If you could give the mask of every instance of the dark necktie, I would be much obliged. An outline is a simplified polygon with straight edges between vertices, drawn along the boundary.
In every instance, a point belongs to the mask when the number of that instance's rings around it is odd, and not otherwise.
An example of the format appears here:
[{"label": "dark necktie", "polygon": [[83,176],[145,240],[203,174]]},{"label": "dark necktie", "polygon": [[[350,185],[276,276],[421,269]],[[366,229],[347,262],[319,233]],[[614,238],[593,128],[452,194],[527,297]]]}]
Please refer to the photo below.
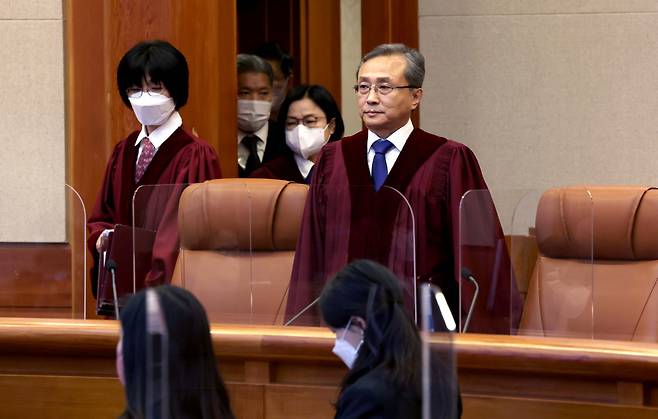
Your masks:
[{"label": "dark necktie", "polygon": [[259,139],[258,137],[251,135],[245,136],[242,140],[242,144],[244,144],[249,151],[249,155],[246,164],[245,171],[248,175],[250,173],[259,167],[261,162],[258,156],[257,146]]},{"label": "dark necktie", "polygon": [[149,164],[153,158],[155,152],[155,148],[154,146],[147,137],[146,137],[141,140],[143,146],[137,164],[135,174],[135,183],[138,183],[141,179]]},{"label": "dark necktie", "polygon": [[379,139],[372,144],[371,148],[374,150],[375,154],[372,166],[372,174],[375,191],[378,191],[383,185],[386,179],[388,172],[385,155],[394,145],[388,140]]},{"label": "dark necktie", "polygon": [[313,170],[314,172],[314,165],[310,170],[308,174],[307,175],[304,180],[306,184],[310,184],[312,180]]}]

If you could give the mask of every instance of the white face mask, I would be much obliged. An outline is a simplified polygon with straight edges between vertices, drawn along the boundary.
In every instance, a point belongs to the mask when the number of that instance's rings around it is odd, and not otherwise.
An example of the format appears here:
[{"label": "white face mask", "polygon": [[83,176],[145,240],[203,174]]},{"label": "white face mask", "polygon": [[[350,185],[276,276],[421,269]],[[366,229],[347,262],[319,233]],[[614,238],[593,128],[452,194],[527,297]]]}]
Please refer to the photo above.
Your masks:
[{"label": "white face mask", "polygon": [[265,125],[269,119],[272,103],[269,101],[265,101],[238,99],[238,106],[237,116],[238,120],[238,126],[241,131],[248,133],[253,133],[257,131]]},{"label": "white face mask", "polygon": [[295,153],[302,156],[306,159],[308,159],[318,153],[327,142],[329,140],[325,138],[325,130],[327,129],[328,125],[323,128],[309,128],[299,123],[293,130],[286,130],[286,143],[291,150]]},{"label": "white face mask", "polygon": [[130,103],[137,118],[142,125],[151,126],[157,126],[163,124],[169,117],[175,109],[175,104],[172,98],[156,93],[144,93],[138,98],[129,98]]},{"label": "white face mask", "polygon": [[337,336],[332,352],[342,360],[350,370],[352,368],[356,359],[358,355],[358,351],[363,343],[363,336],[361,339],[357,347],[353,347],[345,338],[347,332],[351,323],[351,319],[344,331],[342,337],[338,338]]}]

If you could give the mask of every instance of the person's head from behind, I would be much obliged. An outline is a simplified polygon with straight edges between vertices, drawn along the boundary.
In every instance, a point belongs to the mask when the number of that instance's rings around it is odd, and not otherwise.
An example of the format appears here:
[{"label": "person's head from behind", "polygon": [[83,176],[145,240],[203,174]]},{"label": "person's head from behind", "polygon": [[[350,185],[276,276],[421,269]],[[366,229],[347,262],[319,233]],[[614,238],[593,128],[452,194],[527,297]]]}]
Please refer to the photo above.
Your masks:
[{"label": "person's head from behind", "polygon": [[355,89],[360,114],[367,128],[382,138],[386,138],[407,123],[412,113],[419,105],[423,94],[422,87],[425,71],[424,57],[416,50],[401,44],[382,44],[373,49],[362,58],[357,71],[357,82]]},{"label": "person's head from behind", "polygon": [[248,54],[238,54],[237,59],[238,89],[238,128],[245,133],[254,133],[264,126],[267,122],[270,116],[272,100],[273,70],[271,66],[268,62],[257,56]]},{"label": "person's head from behind", "polygon": [[275,42],[268,42],[260,45],[251,51],[251,53],[264,59],[272,66],[273,74],[273,85],[272,112],[278,112],[288,90],[292,76],[293,68],[293,58],[288,54]]},{"label": "person's head from behind", "polygon": [[189,88],[189,71],[187,62],[183,54],[167,41],[154,40],[141,42],[130,49],[120,60],[117,70],[117,83],[120,96],[125,105],[132,108],[141,124],[148,126],[157,127],[166,121],[173,111],[179,109],[187,103]]},{"label": "person's head from behind", "polygon": [[339,108],[330,92],[321,85],[301,85],[292,89],[282,104],[279,116],[279,124],[285,127],[286,144],[295,153],[306,159],[315,161],[322,147],[329,141],[336,141],[342,138],[344,131],[344,123]]},{"label": "person's head from behind", "polygon": [[132,296],[121,313],[121,338],[117,350],[117,369],[124,385],[127,403],[126,416],[131,417],[146,417],[147,413],[166,411],[169,417],[194,418],[232,418],[227,393],[218,371],[210,337],[209,325],[205,311],[197,299],[188,290],[166,285],[144,290]]},{"label": "person's head from behind", "polygon": [[393,273],[378,263],[366,260],[358,260],[349,264],[339,272],[327,283],[320,297],[320,309],[324,320],[337,336],[334,351],[347,365],[351,370],[343,383],[348,383],[352,374],[364,369],[382,368],[396,384],[417,386],[420,360],[420,340],[416,327],[406,314],[403,301],[403,294],[398,280]]}]

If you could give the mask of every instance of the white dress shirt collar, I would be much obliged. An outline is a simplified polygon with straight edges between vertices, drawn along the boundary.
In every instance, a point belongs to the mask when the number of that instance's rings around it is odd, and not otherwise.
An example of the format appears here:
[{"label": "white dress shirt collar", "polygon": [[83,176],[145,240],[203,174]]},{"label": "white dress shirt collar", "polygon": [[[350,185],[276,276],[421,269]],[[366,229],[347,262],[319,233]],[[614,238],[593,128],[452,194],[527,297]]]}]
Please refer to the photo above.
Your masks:
[{"label": "white dress shirt collar", "polygon": [[[399,152],[401,152],[407,140],[411,134],[414,128],[414,127],[412,122],[410,118],[407,123],[403,126],[394,132],[385,139],[391,142],[397,150]],[[367,153],[371,148],[372,144],[381,138],[374,133],[368,129]]]},{"label": "white dress shirt collar", "polygon": [[135,146],[139,146],[143,138],[148,137],[151,142],[157,151],[160,147],[182,124],[182,119],[180,115],[177,111],[174,111],[164,123],[147,135],[145,126],[143,126],[135,142]]},{"label": "white dress shirt collar", "polygon": [[240,144],[243,138],[249,135],[253,135],[259,138],[259,144],[261,141],[265,144],[266,143],[269,129],[269,123],[265,123],[260,129],[253,133],[252,134],[246,133],[238,129],[238,144]]},{"label": "white dress shirt collar", "polygon": [[300,156],[295,153],[293,157],[294,157],[295,161],[300,172],[303,178],[306,179],[311,170],[314,165],[314,164],[311,160],[306,159],[302,156]]}]

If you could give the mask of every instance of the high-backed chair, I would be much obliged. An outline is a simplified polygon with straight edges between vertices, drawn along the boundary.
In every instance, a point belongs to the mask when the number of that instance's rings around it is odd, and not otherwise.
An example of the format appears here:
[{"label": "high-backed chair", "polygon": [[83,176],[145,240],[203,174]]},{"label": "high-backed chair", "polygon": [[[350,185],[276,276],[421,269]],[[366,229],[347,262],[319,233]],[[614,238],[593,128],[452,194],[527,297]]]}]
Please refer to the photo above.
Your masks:
[{"label": "high-backed chair", "polygon": [[519,334],[644,341],[658,342],[658,190],[645,187],[598,186],[552,189],[544,193],[537,208],[536,227],[539,254],[530,285],[519,330]]},{"label": "high-backed chair", "polygon": [[172,282],[193,292],[206,308],[210,321],[215,322],[278,324],[282,323],[296,244],[308,186],[280,180],[262,179],[220,179],[192,185],[185,190],[180,200],[178,217],[181,247]]}]

